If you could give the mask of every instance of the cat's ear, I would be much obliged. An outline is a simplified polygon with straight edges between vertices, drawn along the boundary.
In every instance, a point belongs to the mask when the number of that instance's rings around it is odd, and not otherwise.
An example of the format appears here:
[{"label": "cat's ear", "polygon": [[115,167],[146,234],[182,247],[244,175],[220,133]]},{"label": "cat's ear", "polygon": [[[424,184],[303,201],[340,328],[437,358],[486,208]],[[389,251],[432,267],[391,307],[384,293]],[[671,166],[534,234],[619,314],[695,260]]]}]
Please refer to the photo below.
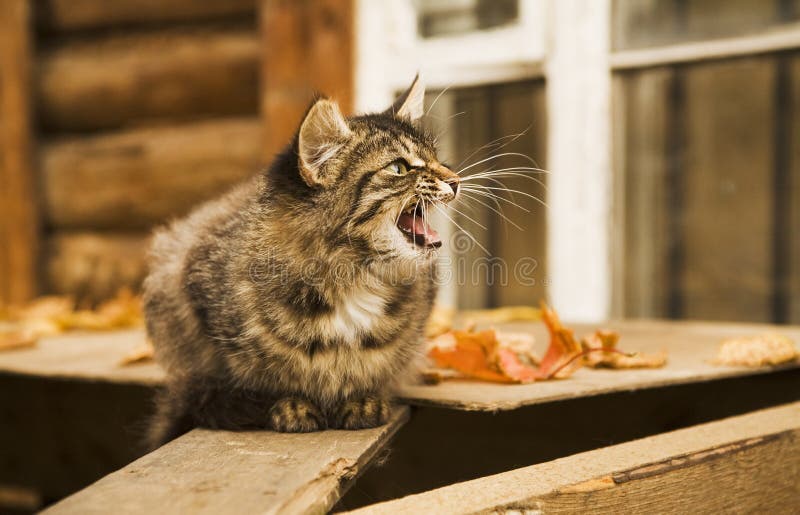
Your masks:
[{"label": "cat's ear", "polygon": [[344,145],[351,134],[350,129],[336,102],[326,99],[319,99],[312,105],[301,124],[298,136],[298,151],[300,163],[300,173],[305,182],[310,186],[327,185],[333,178],[325,176],[325,165]]},{"label": "cat's ear", "polygon": [[412,121],[416,121],[422,117],[424,113],[424,103],[425,87],[418,72],[411,85],[393,104],[387,112],[389,114]]}]

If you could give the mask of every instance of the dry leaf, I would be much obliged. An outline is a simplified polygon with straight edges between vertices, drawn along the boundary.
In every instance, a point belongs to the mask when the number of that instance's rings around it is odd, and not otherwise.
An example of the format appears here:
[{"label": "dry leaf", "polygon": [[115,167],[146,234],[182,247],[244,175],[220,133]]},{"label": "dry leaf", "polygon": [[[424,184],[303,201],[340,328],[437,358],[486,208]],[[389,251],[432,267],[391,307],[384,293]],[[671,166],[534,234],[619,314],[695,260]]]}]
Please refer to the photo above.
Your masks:
[{"label": "dry leaf", "polygon": [[58,319],[63,326],[68,329],[97,330],[108,330],[142,325],[143,319],[140,299],[125,287],[119,291],[115,297],[103,303],[95,310],[82,310],[71,312],[61,315]]},{"label": "dry leaf", "polygon": [[550,334],[550,343],[540,365],[541,370],[546,378],[554,377],[563,378],[572,375],[582,364],[581,360],[576,358],[581,356],[582,350],[574,337],[573,331],[563,326],[556,312],[542,302],[541,304],[542,318]]},{"label": "dry leaf", "polygon": [[532,335],[515,333],[502,333],[491,329],[478,332],[471,330],[452,330],[429,340],[428,355],[438,369],[430,370],[423,374],[423,379],[432,384],[455,377],[462,378],[472,378],[504,383],[528,383],[536,381],[568,377],[585,364],[591,367],[605,367],[618,369],[633,368],[652,368],[664,366],[666,359],[665,353],[655,355],[627,354],[615,348],[620,337],[615,331],[601,330],[584,338],[580,344],[576,340],[572,330],[563,326],[556,312],[543,303],[539,312],[549,332],[550,341],[543,358],[539,360],[533,350],[534,339]]},{"label": "dry leaf", "polygon": [[514,382],[511,378],[503,374],[496,365],[496,351],[498,344],[494,329],[477,332],[471,332],[455,330],[435,338],[433,344],[428,353],[438,367],[454,369],[469,377],[496,382]]},{"label": "dry leaf", "polygon": [[149,339],[142,344],[136,347],[121,360],[119,364],[121,366],[128,366],[152,361],[154,358],[154,348]]},{"label": "dry leaf", "polygon": [[619,333],[609,330],[597,330],[596,332],[583,338],[581,343],[584,354],[583,360],[585,365],[594,368],[628,369],[633,368],[660,368],[666,364],[667,356],[665,352],[656,354],[624,353],[616,348],[619,338]]},{"label": "dry leaf", "polygon": [[722,341],[715,362],[719,365],[756,367],[781,364],[798,358],[800,354],[793,341],[784,335],[769,333],[757,336],[733,338]]}]

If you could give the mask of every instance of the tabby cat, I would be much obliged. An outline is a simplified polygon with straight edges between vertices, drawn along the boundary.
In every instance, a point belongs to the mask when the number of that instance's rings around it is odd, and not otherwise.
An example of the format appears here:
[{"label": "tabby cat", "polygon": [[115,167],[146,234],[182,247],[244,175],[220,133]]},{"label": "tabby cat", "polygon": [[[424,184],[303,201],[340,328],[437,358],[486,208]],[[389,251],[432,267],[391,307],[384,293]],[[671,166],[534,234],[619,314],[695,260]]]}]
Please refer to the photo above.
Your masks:
[{"label": "tabby cat", "polygon": [[360,429],[387,423],[392,389],[419,349],[436,290],[436,256],[441,240],[427,222],[427,209],[455,199],[460,178],[437,159],[434,139],[419,126],[425,92],[418,76],[407,91],[385,112],[344,118],[335,102],[320,98],[309,108],[294,139],[267,170],[156,233],[150,256],[150,273],[143,286],[148,335],[169,378],[151,428],[151,443],[154,447],[196,426],[231,429],[266,428],[284,432],[309,432],[327,428]]}]

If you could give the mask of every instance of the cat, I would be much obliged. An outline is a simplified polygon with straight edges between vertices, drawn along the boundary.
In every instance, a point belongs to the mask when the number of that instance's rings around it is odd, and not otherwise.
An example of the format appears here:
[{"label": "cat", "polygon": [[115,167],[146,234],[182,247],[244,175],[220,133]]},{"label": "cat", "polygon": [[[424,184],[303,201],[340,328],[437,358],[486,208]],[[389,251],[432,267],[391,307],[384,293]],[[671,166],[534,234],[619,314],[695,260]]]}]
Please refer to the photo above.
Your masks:
[{"label": "cat", "polygon": [[458,193],[459,176],[438,160],[434,140],[420,125],[425,90],[418,75],[410,86],[386,112],[344,117],[335,101],[318,98],[307,111],[294,138],[270,167],[221,197],[197,208],[188,216],[156,231],[149,255],[149,274],[142,286],[146,325],[158,361],[169,374],[150,429],[150,444],[153,448],[195,427],[230,429],[262,428],[285,432],[309,432],[329,428],[360,429],[387,423],[393,386],[420,351],[424,329],[436,292],[436,263],[440,237],[428,224],[427,209],[453,201]]}]

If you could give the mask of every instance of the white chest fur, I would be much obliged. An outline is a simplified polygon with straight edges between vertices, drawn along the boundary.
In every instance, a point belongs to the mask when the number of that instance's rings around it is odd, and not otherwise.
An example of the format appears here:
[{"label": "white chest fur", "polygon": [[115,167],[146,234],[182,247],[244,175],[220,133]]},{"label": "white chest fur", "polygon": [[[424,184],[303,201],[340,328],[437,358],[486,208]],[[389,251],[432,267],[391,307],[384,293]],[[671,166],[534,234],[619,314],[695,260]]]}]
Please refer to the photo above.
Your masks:
[{"label": "white chest fur", "polygon": [[346,342],[355,342],[359,340],[359,336],[371,332],[381,316],[383,316],[388,292],[385,287],[374,287],[364,284],[359,284],[344,293],[338,300],[332,312],[322,320],[322,325],[327,336]]}]

